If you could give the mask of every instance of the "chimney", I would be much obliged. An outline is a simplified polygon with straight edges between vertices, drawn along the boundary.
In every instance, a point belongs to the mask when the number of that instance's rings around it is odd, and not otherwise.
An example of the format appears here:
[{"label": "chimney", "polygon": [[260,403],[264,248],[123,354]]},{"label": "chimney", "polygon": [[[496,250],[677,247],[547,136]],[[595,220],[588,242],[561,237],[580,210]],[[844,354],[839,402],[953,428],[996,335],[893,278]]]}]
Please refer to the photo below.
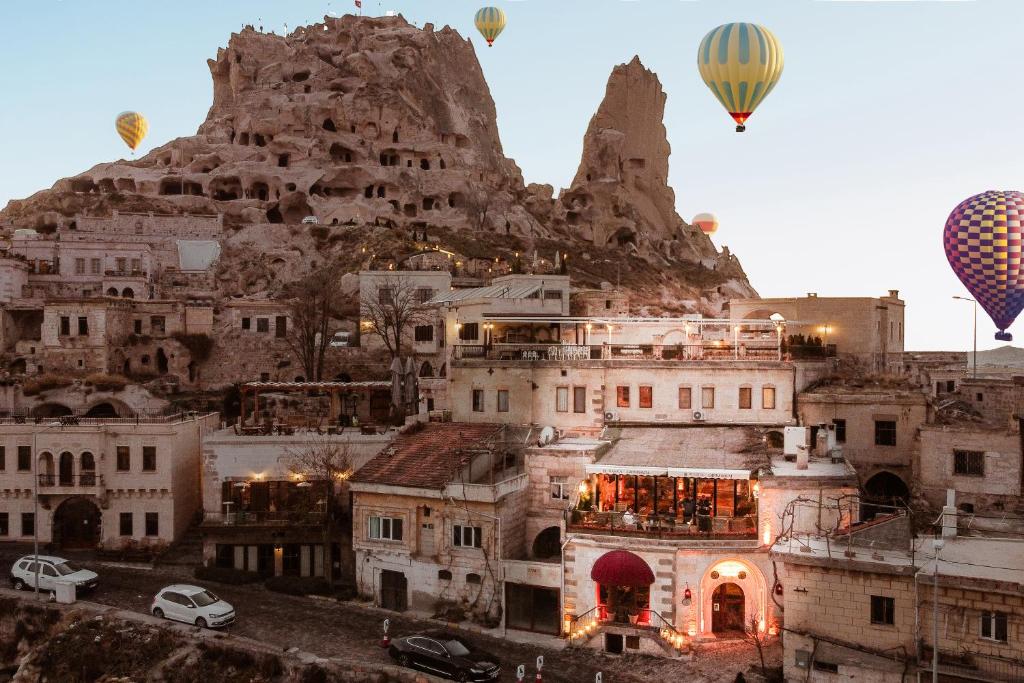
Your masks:
[{"label": "chimney", "polygon": [[944,538],[953,538],[957,536],[957,510],[955,506],[955,489],[947,489],[946,504],[942,509],[941,522],[942,530],[940,535]]},{"label": "chimney", "polygon": [[799,470],[804,470],[808,469],[809,451],[809,447],[804,444],[800,444],[797,446],[796,467]]},{"label": "chimney", "polygon": [[888,289],[888,294],[889,298],[899,299],[899,290],[897,289],[890,289],[889,291]]}]

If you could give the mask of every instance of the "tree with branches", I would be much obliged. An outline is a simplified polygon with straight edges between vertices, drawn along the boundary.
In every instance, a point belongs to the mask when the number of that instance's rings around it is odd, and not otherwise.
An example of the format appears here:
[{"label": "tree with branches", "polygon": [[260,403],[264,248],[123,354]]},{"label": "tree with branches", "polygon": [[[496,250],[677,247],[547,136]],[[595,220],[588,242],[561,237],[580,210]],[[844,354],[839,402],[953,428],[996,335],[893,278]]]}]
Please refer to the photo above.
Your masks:
[{"label": "tree with branches", "polygon": [[290,473],[300,480],[299,486],[311,491],[323,490],[323,538],[325,578],[330,582],[334,582],[333,562],[331,552],[337,501],[336,487],[352,475],[352,457],[347,443],[322,438],[287,451],[286,465]]},{"label": "tree with branches", "polygon": [[303,368],[307,381],[319,381],[323,379],[326,350],[330,341],[330,323],[342,302],[341,283],[342,269],[336,265],[327,265],[286,287],[284,292],[289,302],[289,326],[285,338],[291,351]]},{"label": "tree with branches", "polygon": [[404,341],[411,327],[431,319],[429,310],[424,306],[425,302],[420,290],[411,279],[401,275],[395,274],[379,277],[375,291],[361,293],[361,316],[371,331],[380,338],[392,358],[401,357]]},{"label": "tree with branches", "polygon": [[762,631],[761,624],[761,616],[755,613],[750,618],[744,632],[744,639],[756,648],[760,661],[761,674],[767,682],[770,678],[765,659],[765,650],[768,645],[769,636],[767,624]]}]

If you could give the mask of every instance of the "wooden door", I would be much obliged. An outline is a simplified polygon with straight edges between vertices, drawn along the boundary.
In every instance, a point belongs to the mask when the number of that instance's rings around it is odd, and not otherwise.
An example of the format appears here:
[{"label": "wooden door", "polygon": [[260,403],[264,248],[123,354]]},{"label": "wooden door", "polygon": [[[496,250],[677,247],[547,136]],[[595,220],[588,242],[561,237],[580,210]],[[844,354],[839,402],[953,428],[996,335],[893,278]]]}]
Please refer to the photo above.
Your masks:
[{"label": "wooden door", "polygon": [[381,574],[380,593],[380,606],[386,609],[397,611],[405,611],[407,608],[407,580],[404,573],[388,570],[382,570]]},{"label": "wooden door", "polygon": [[712,629],[714,633],[745,630],[745,599],[742,589],[734,583],[724,583],[716,588],[712,597]]}]

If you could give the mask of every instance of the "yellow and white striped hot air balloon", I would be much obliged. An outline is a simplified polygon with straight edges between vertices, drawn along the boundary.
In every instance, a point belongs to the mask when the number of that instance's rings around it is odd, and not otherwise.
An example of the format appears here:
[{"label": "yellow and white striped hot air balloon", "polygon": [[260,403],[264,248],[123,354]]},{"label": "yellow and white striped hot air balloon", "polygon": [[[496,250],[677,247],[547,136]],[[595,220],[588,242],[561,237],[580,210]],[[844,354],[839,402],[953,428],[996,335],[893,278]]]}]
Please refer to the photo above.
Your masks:
[{"label": "yellow and white striped hot air balloon", "polygon": [[780,43],[768,29],[756,24],[739,22],[721,25],[708,33],[701,42],[698,52],[698,65],[701,76],[708,87],[737,123],[737,133],[745,130],[745,122],[778,82],[783,70],[783,51]]},{"label": "yellow and white striped hot air balloon", "polygon": [[498,37],[505,27],[506,23],[506,14],[499,8],[490,6],[482,8],[476,12],[474,20],[476,28],[486,40],[489,47],[493,46],[494,40]]},{"label": "yellow and white striped hot air balloon", "polygon": [[693,219],[693,224],[697,226],[703,233],[710,236],[714,234],[717,230],[719,225],[718,220],[713,213],[698,213]]},{"label": "yellow and white striped hot air balloon", "polygon": [[115,123],[117,132],[132,151],[134,151],[148,132],[148,121],[142,114],[132,111],[126,111],[118,115]]}]

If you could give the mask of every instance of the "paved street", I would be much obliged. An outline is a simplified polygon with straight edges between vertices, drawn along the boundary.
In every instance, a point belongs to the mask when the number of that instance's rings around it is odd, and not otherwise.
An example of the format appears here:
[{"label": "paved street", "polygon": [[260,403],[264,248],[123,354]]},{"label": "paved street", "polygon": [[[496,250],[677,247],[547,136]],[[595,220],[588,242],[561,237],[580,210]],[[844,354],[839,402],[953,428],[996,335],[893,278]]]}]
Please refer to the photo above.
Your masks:
[{"label": "paved street", "polygon": [[[285,648],[294,647],[326,657],[336,657],[360,663],[390,661],[385,652],[379,646],[382,619],[391,618],[391,635],[402,635],[438,626],[434,623],[421,621],[355,604],[328,602],[270,592],[260,586],[234,586],[208,584],[212,590],[235,606],[240,618],[229,632]],[[532,663],[539,654],[545,655],[544,679],[548,681],[571,683],[593,680],[596,671],[604,671],[604,682],[627,683],[655,680],[690,680],[731,682],[741,667],[745,670],[754,657],[751,648],[740,643],[727,646],[692,663],[641,656],[609,656],[582,649],[555,650],[509,642],[474,633],[466,637],[499,658],[503,671],[502,680],[514,681],[515,666],[525,662],[532,677]],[[147,614],[154,594],[165,585],[179,581],[195,582],[189,571],[179,568],[157,570],[113,567],[64,553],[100,573],[101,583],[97,591],[83,599]],[[31,547],[0,545],[0,566],[6,574],[15,558],[31,553]]]}]

